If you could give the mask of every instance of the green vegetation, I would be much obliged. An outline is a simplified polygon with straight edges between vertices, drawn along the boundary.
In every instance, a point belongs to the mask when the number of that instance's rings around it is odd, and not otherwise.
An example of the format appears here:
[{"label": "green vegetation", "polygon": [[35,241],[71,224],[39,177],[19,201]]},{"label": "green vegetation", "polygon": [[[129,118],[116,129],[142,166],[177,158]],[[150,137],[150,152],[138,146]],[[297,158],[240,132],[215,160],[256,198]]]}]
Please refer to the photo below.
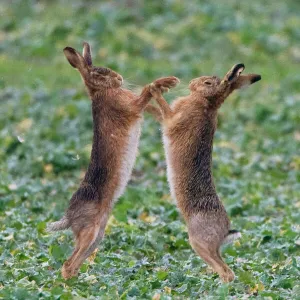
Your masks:
[{"label": "green vegetation", "polygon": [[[300,299],[300,212],[300,77],[299,73],[300,53],[300,2],[296,0],[252,1],[189,0],[147,1],[8,1],[1,1],[0,16],[0,289],[0,299],[267,299]],[[60,274],[61,265],[73,249],[71,232],[61,232],[51,235],[45,232],[46,223],[61,218],[69,199],[78,186],[89,159],[92,131],[90,104],[79,75],[67,62],[61,50],[67,45],[80,49],[84,39],[93,45],[95,64],[111,67],[123,75],[129,86],[138,87],[161,76],[174,75],[182,79],[182,83],[167,96],[169,100],[187,93],[188,80],[201,75],[223,75],[234,63],[245,62],[246,71],[261,74],[263,80],[245,91],[237,92],[227,100],[220,112],[220,119],[214,145],[214,174],[218,191],[230,215],[233,227],[242,231],[243,236],[240,241],[224,249],[224,256],[236,274],[236,280],[230,284],[222,284],[219,279],[192,250],[188,243],[185,225],[169,195],[159,127],[148,115],[145,120],[139,155],[131,182],[125,194],[116,205],[109,223],[105,237],[93,262],[85,262],[78,277],[64,282]]]}]

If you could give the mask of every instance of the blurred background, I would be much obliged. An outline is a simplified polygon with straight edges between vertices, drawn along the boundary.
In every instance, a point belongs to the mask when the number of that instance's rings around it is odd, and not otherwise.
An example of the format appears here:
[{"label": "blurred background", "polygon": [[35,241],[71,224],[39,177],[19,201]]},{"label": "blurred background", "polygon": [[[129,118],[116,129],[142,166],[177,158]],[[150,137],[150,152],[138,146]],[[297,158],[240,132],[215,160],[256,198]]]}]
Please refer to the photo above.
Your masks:
[{"label": "blurred background", "polygon": [[[151,299],[169,299],[173,297],[220,299],[247,299],[258,295],[264,299],[298,299],[300,292],[299,280],[300,252],[299,215],[300,201],[300,113],[300,2],[296,0],[208,1],[181,1],[177,0],[157,1],[28,1],[1,1],[0,8],[0,262],[0,297],[7,299],[81,299],[90,297]],[[138,91],[146,84],[159,77],[173,75],[181,78],[181,84],[166,96],[169,101],[188,93],[188,81],[202,75],[217,75],[221,77],[236,63],[244,62],[246,68],[245,72],[261,74],[262,80],[249,88],[235,93],[227,100],[220,111],[219,126],[215,137],[213,158],[216,187],[232,219],[233,227],[242,231],[243,237],[240,242],[224,249],[226,260],[236,273],[237,279],[232,285],[221,285],[218,279],[194,253],[189,246],[185,226],[169,193],[159,126],[149,116],[145,116],[139,156],[127,191],[117,204],[110,219],[105,238],[94,261],[82,266],[80,280],[63,281],[58,270],[72,249],[71,233],[46,234],[45,227],[47,222],[61,217],[73,192],[77,189],[89,161],[92,136],[92,123],[90,103],[79,75],[68,63],[61,50],[67,45],[81,51],[83,41],[88,41],[92,46],[94,65],[112,68],[124,77],[126,87]]]}]

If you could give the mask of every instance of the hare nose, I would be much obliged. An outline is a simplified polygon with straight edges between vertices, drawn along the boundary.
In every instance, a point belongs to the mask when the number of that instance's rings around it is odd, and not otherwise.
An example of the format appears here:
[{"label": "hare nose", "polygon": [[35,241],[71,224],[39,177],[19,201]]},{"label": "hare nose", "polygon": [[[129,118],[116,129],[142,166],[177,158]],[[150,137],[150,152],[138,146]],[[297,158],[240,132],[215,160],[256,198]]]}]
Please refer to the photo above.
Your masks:
[{"label": "hare nose", "polygon": [[122,80],[122,76],[115,72],[116,71],[111,71],[113,77],[117,77],[119,80],[121,78]]},{"label": "hare nose", "polygon": [[119,81],[122,82],[123,82],[123,77],[121,75],[117,74],[117,76],[116,76]]}]

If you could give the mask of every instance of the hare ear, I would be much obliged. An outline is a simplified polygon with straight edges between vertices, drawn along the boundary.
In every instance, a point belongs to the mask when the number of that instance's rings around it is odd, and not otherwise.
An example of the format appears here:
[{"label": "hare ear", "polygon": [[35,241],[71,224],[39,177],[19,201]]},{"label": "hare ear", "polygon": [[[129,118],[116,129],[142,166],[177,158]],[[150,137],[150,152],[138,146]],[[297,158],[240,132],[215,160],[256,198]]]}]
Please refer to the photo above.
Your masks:
[{"label": "hare ear", "polygon": [[92,58],[91,49],[90,45],[86,42],[84,42],[83,45],[83,57],[88,65],[91,66],[92,64]]},{"label": "hare ear", "polygon": [[249,74],[245,75],[240,75],[238,79],[233,83],[231,88],[234,90],[234,89],[238,89],[249,86],[250,85],[260,80],[261,80],[261,75],[255,74]]},{"label": "hare ear", "polygon": [[87,66],[87,64],[84,58],[74,49],[70,47],[66,47],[63,51],[70,64],[75,68],[79,69],[77,70],[82,70],[86,68]]},{"label": "hare ear", "polygon": [[227,73],[221,82],[229,84],[233,82],[238,79],[240,75],[243,71],[245,67],[243,63],[239,63],[239,64],[234,65]]}]

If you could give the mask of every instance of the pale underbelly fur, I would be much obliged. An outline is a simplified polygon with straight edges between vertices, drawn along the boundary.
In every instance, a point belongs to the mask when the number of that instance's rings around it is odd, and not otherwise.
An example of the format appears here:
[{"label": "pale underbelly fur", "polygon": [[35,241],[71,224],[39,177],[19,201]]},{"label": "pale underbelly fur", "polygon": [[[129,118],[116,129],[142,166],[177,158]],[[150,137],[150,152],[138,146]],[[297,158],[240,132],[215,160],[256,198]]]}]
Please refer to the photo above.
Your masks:
[{"label": "pale underbelly fur", "polygon": [[139,120],[134,124],[130,130],[126,146],[125,147],[121,160],[122,162],[119,175],[119,183],[113,196],[113,201],[116,201],[124,192],[127,184],[130,179],[132,171],[138,151],[138,146],[140,137],[141,125],[141,120]]},{"label": "pale underbelly fur", "polygon": [[167,177],[170,189],[171,197],[175,200],[176,200],[175,185],[174,172],[172,168],[171,160],[172,160],[170,148],[170,143],[168,138],[164,133],[163,136],[163,141],[165,153],[165,157],[167,166]]}]

